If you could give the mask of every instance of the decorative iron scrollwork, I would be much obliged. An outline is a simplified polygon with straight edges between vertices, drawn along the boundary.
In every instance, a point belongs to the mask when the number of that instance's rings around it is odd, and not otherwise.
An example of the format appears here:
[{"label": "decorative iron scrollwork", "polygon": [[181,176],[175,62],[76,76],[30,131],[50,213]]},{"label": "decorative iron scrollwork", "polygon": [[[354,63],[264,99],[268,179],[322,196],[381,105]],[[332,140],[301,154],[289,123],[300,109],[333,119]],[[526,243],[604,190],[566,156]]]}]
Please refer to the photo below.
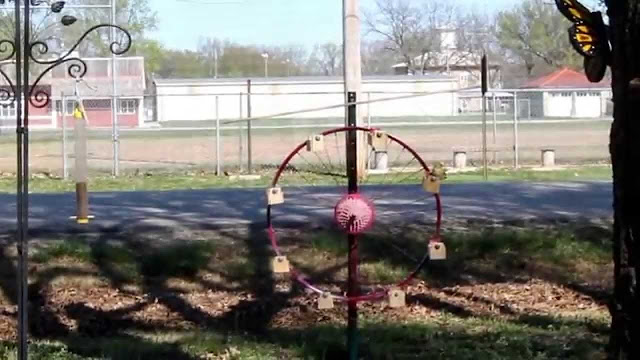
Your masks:
[{"label": "decorative iron scrollwork", "polygon": [[[45,69],[36,79],[30,89],[29,103],[36,108],[43,108],[49,105],[51,94],[42,88],[37,87],[40,82],[51,70],[64,63],[71,63],[66,71],[70,77],[78,79],[84,77],[87,71],[87,65],[85,61],[78,57],[72,55],[85,38],[95,31],[105,28],[113,28],[119,31],[123,35],[117,40],[112,41],[109,45],[110,52],[115,55],[121,55],[127,52],[131,48],[132,40],[130,33],[125,29],[117,25],[101,24],[92,27],[85,32],[75,43],[69,50],[57,58],[48,60],[41,58],[49,52],[49,47],[44,41],[36,41],[30,44],[29,51],[29,58],[36,63],[43,65],[48,65]],[[37,54],[40,56],[33,56]]]}]

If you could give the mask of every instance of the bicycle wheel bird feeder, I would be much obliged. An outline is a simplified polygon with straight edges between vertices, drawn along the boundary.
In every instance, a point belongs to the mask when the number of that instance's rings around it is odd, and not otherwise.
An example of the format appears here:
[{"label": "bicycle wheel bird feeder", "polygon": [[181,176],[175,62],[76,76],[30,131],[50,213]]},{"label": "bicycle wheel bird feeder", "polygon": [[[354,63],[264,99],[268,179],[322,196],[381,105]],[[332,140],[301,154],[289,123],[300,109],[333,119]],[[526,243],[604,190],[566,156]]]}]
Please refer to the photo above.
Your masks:
[{"label": "bicycle wheel bird feeder", "polygon": [[[349,310],[348,342],[350,351],[356,342],[355,335],[357,320],[357,302],[387,300],[391,307],[404,307],[407,287],[429,260],[446,260],[446,247],[440,236],[442,213],[440,194],[440,177],[433,173],[418,153],[397,137],[380,130],[355,126],[355,116],[351,115],[347,126],[327,131],[310,137],[295,148],[280,165],[266,193],[268,234],[275,253],[272,265],[275,273],[287,273],[296,281],[316,295],[319,309],[332,309],[335,302],[347,303]],[[348,271],[346,289],[330,290],[316,285],[297,265],[296,261],[289,258],[279,243],[279,224],[286,222],[288,217],[296,217],[295,208],[324,208],[320,212],[332,217],[332,222],[346,238],[344,246],[348,249]],[[363,291],[359,269],[359,242],[367,231],[374,227],[378,218],[395,215],[401,218],[406,217],[405,211],[424,218],[431,230],[424,239],[423,256],[415,259],[415,266],[412,271],[389,284],[367,284],[368,289]],[[372,154],[383,152],[391,160],[388,164],[393,167],[383,174],[359,176],[358,171],[358,146],[367,148],[367,159]],[[319,193],[309,190],[310,185],[327,184],[336,186],[322,186]],[[394,196],[395,191],[409,191],[409,196]],[[348,113],[356,114],[352,106]],[[389,204],[396,207],[389,212]],[[298,182],[308,186],[295,186]]]}]

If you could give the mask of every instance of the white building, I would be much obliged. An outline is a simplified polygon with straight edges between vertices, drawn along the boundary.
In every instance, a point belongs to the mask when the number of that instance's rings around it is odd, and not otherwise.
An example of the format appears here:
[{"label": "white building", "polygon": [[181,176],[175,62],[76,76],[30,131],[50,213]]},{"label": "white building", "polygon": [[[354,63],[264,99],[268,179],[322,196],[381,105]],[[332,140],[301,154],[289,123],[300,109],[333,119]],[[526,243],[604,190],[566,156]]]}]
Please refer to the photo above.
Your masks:
[{"label": "white building", "polygon": [[[156,96],[155,119],[158,123],[214,120],[216,112],[216,96],[218,99],[218,113],[221,119],[236,119],[247,116],[247,105],[248,79],[157,79],[153,80]],[[323,110],[293,114],[287,113],[316,108],[344,105],[344,83],[341,77],[290,77],[251,79],[251,108],[253,117],[268,116],[282,114],[277,118],[344,118],[345,111],[342,106]],[[374,103],[360,107],[362,116],[389,117],[449,116],[457,115],[457,95],[455,91],[459,85],[456,79],[440,75],[405,77],[392,76],[363,78],[361,101],[436,92],[431,95]]]},{"label": "white building", "polygon": [[[438,74],[452,77],[458,81],[460,88],[468,88],[480,85],[481,79],[481,67],[482,50],[472,51],[461,48],[458,43],[458,38],[462,36],[475,37],[481,36],[484,34],[463,34],[455,29],[448,28],[438,29],[440,37],[440,45],[437,51],[429,52],[414,58],[414,68],[411,70],[406,62],[397,64],[392,67],[396,75],[431,74]],[[489,59],[489,74],[490,88],[502,88],[501,70],[501,66],[493,62]],[[476,39],[478,42],[482,40]]]},{"label": "white building", "polygon": [[520,88],[524,91],[517,93],[518,99],[528,99],[531,105],[531,117],[536,118],[550,117],[561,118],[599,118],[611,113],[611,81],[605,80],[599,83],[590,83],[584,74],[567,68],[563,68],[552,73],[530,81]]}]

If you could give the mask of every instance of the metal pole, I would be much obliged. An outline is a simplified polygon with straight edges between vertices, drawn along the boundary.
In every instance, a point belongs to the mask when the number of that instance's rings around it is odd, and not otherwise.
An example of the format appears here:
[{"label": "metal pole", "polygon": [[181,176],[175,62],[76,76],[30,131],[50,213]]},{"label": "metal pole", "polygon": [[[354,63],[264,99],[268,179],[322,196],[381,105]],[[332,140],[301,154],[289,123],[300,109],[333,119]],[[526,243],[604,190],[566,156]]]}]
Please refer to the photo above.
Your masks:
[{"label": "metal pole", "polygon": [[493,143],[494,149],[493,154],[494,154],[493,158],[494,164],[497,163],[497,152],[496,148],[497,144],[497,104],[495,92],[494,90],[493,95]]},{"label": "metal pole", "polygon": [[68,179],[68,167],[67,150],[67,146],[66,111],[67,111],[66,106],[66,99],[63,92],[61,92],[61,99],[62,103],[61,105],[62,137],[62,157],[63,177],[64,181]]},{"label": "metal pole", "polygon": [[[20,34],[21,30],[20,2],[15,0],[15,36],[16,58],[16,95],[17,169],[17,226],[18,278],[18,325],[18,360],[28,360],[28,286],[27,276],[28,244],[27,233],[28,225],[25,220],[28,193],[24,188],[28,188],[26,176],[24,169],[28,158],[25,153],[25,139],[27,115],[25,111],[23,122],[23,100],[28,101],[29,97],[23,98],[23,94],[29,92],[24,90],[27,74],[23,80],[22,66],[23,54]],[[29,27],[29,13],[25,11],[25,28]],[[29,1],[25,1],[25,7],[29,7]],[[29,40],[25,33],[25,43]],[[28,75],[28,65],[24,65],[26,69]],[[26,43],[25,49],[30,47]],[[25,57],[25,63],[29,63]]]},{"label": "metal pole", "polygon": [[[88,188],[87,184],[88,180],[87,145],[87,135],[85,111],[81,99],[77,97],[74,112],[74,123],[75,140],[74,144],[75,162],[74,175],[76,186],[76,222],[80,224],[85,224],[89,222]],[[76,90],[76,96],[78,95]]]},{"label": "metal pole", "polygon": [[[112,130],[113,152],[113,175],[117,177],[120,173],[119,162],[119,133],[117,109],[117,82],[116,78],[117,74],[116,55],[112,54],[112,94]],[[117,25],[116,20],[116,0],[111,0],[111,16],[112,24]],[[110,42],[113,43],[116,39],[115,28],[112,28],[110,34]]]},{"label": "metal pole", "polygon": [[[239,138],[239,157],[238,161],[239,167],[239,172],[243,172],[243,135],[242,122],[238,122]],[[239,110],[239,119],[242,120],[243,116],[243,95],[244,94],[240,93]]]},{"label": "metal pole", "polygon": [[486,94],[488,90],[489,81],[488,62],[487,54],[483,54],[481,62],[481,76],[482,80],[481,89],[482,111],[482,141],[483,163],[483,175],[485,181],[489,180],[488,179],[488,167],[487,144],[487,98]]},{"label": "metal pole", "polygon": [[371,128],[371,103],[370,105],[371,97],[371,93],[369,92],[367,92],[367,127]]},{"label": "metal pole", "polygon": [[482,138],[483,160],[483,176],[485,181],[489,180],[488,179],[488,167],[487,144],[487,129],[486,98],[486,94],[483,93],[482,98]]},{"label": "metal pole", "polygon": [[514,144],[513,148],[514,152],[514,168],[518,169],[519,165],[519,153],[518,130],[518,113],[517,96],[517,92],[514,92],[513,100],[514,102],[514,109],[513,132],[513,136]]},{"label": "metal pole", "polygon": [[221,177],[221,146],[220,129],[219,106],[219,96],[215,96],[215,109],[216,123],[216,175]]},{"label": "metal pole", "polygon": [[[354,194],[358,192],[358,166],[357,131],[352,129],[348,131],[348,139],[346,151],[347,157],[346,162],[347,166],[348,186],[348,190],[349,194]],[[358,286],[358,246],[357,237],[352,234],[348,234],[348,291],[347,296],[351,298],[359,295]],[[358,359],[358,349],[357,326],[358,316],[357,303],[351,300],[348,304],[348,317],[347,344],[349,355],[349,359],[353,360]],[[357,111],[356,105],[348,105],[348,127],[356,127]],[[349,92],[347,95],[348,102],[353,104],[356,100],[356,92]]]},{"label": "metal pole", "polygon": [[[247,155],[248,173],[251,174],[252,172],[252,132],[251,134],[252,128],[252,122],[249,120],[247,122]],[[251,81],[250,78],[247,82],[247,117],[250,119],[252,117],[251,96]]]}]

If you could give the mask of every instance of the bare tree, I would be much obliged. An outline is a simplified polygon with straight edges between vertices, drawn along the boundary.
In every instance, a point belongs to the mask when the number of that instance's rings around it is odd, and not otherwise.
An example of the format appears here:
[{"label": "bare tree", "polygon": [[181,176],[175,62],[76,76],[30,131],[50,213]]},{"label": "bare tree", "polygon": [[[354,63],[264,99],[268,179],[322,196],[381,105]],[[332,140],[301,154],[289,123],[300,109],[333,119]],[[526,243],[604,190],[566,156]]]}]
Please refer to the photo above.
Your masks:
[{"label": "bare tree", "polygon": [[198,48],[198,53],[204,57],[209,65],[209,76],[211,77],[215,75],[215,68],[216,64],[219,60],[224,54],[224,42],[216,38],[208,37],[204,37],[199,39]]},{"label": "bare tree", "polygon": [[378,40],[376,41],[363,41],[361,46],[362,60],[362,72],[366,75],[381,75],[390,74],[392,70],[392,66],[397,62],[394,54],[385,50],[383,41]]},{"label": "bare tree", "polygon": [[326,44],[316,45],[316,51],[317,63],[319,67],[321,72],[326,76],[333,76],[337,75],[341,72],[343,59],[342,46],[338,44],[332,43],[324,43]]},{"label": "bare tree", "polygon": [[424,65],[433,54],[440,52],[442,43],[441,29],[451,27],[455,12],[455,8],[445,1],[425,0],[420,1],[410,0],[376,0],[374,9],[365,12],[365,24],[368,34],[377,37],[383,42],[385,50],[393,53],[398,58],[406,63],[410,72]]}]

